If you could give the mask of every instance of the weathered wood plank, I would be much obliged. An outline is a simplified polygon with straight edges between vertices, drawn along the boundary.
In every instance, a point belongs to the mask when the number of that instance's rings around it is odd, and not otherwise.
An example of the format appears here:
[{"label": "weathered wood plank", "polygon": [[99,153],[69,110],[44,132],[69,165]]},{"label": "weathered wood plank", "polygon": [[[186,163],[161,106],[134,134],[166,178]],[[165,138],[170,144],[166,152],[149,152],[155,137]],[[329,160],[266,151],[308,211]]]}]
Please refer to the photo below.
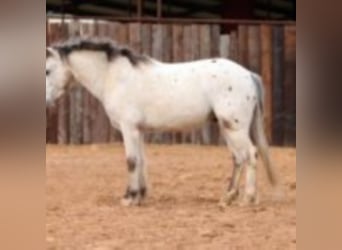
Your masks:
[{"label": "weathered wood plank", "polygon": [[128,45],[134,50],[138,53],[140,53],[142,49],[142,45],[141,40],[142,40],[141,33],[141,24],[139,23],[130,23],[129,25],[128,23],[129,35],[129,40]]},{"label": "weathered wood plank", "polygon": [[241,24],[238,28],[238,62],[248,68],[249,67],[248,62],[248,26],[242,25]]},{"label": "weathered wood plank", "polygon": [[296,145],[296,26],[285,26],[285,34],[284,43],[285,47],[284,78],[284,95],[285,117],[285,130],[284,141],[285,145]]},{"label": "weathered wood plank", "polygon": [[254,72],[259,73],[260,73],[261,69],[261,60],[260,46],[261,48],[260,42],[261,44],[260,37],[260,30],[259,26],[249,26],[248,29],[248,61],[249,69]]},{"label": "weathered wood plank", "polygon": [[284,84],[284,30],[283,26],[274,26],[272,30],[273,50],[273,94],[272,92],[273,98],[273,118],[272,125],[273,123],[272,132],[273,144],[282,145],[284,141],[284,98],[283,94]]},{"label": "weathered wood plank", "polygon": [[234,31],[230,33],[229,53],[229,58],[234,61],[238,62],[239,60],[239,52],[238,37],[237,32]]},{"label": "weathered wood plank", "polygon": [[142,24],[141,29],[141,41],[142,53],[147,55],[151,56],[152,52],[152,25],[150,24]]},{"label": "weathered wood plank", "polygon": [[272,85],[272,30],[271,26],[267,25],[262,25],[260,29],[261,33],[261,75],[263,80],[265,91],[265,105],[264,109],[265,121],[266,132],[269,142],[272,142],[272,113],[273,115],[272,106],[273,108],[272,101],[272,96],[273,92]]},{"label": "weathered wood plank", "polygon": [[[46,117],[47,121],[46,132],[46,142],[54,144],[58,142],[58,106],[54,106],[50,107],[46,107]],[[48,24],[47,29],[46,39],[50,44],[54,42],[58,39],[60,31],[60,26],[56,24],[50,24],[52,23]]]},{"label": "weathered wood plank", "polygon": [[173,25],[172,28],[172,56],[173,62],[179,62],[183,61],[183,56],[184,52],[183,41],[184,37],[183,36],[183,26],[181,25]]},{"label": "weathered wood plank", "polygon": [[230,50],[229,51],[230,43],[230,36],[227,34],[225,34],[220,36],[220,57],[227,58],[231,57],[230,56],[229,54]]}]

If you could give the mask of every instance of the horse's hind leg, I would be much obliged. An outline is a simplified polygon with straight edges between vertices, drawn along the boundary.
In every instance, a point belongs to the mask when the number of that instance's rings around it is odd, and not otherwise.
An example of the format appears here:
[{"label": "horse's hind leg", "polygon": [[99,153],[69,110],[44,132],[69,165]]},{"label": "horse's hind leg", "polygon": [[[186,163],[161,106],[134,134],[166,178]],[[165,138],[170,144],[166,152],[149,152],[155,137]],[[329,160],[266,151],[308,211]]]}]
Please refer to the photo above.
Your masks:
[{"label": "horse's hind leg", "polygon": [[121,204],[128,206],[131,205],[139,205],[144,197],[146,193],[146,184],[144,172],[144,162],[143,141],[143,137],[140,131],[132,126],[122,126],[122,132],[124,141],[128,172],[129,175],[127,189]]},{"label": "horse's hind leg", "polygon": [[244,130],[233,130],[222,126],[222,133],[227,143],[233,154],[233,158],[234,164],[232,176],[231,180],[229,184],[227,192],[223,196],[220,203],[222,205],[229,205],[238,197],[239,191],[239,186],[242,172],[244,164],[248,165],[247,166],[246,173],[246,177],[247,183],[246,184],[245,195],[248,194],[249,199],[254,201],[256,191],[255,186],[255,161],[251,160],[250,161],[252,154],[255,158],[255,150],[247,132]]},{"label": "horse's hind leg", "polygon": [[247,161],[246,168],[246,174],[245,191],[243,200],[243,204],[255,204],[258,202],[257,197],[256,173],[257,161],[257,152],[256,147],[252,145],[252,142],[249,148]]}]

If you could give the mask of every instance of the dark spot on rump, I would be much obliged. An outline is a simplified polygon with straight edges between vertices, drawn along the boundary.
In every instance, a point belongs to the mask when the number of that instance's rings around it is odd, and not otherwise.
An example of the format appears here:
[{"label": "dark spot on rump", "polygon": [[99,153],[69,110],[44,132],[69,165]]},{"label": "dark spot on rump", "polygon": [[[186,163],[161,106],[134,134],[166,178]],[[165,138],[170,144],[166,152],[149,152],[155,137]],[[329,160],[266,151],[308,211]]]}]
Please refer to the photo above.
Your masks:
[{"label": "dark spot on rump", "polygon": [[232,90],[232,86],[229,86],[228,90],[231,92]]},{"label": "dark spot on rump", "polygon": [[215,59],[211,61],[213,62],[211,63],[216,63],[218,61]]},{"label": "dark spot on rump", "polygon": [[235,124],[236,123],[239,123],[239,120],[238,119],[234,119]]},{"label": "dark spot on rump", "polygon": [[132,157],[128,157],[127,160],[128,171],[131,172],[135,171],[136,165],[136,159]]},{"label": "dark spot on rump", "polygon": [[227,129],[231,129],[232,127],[232,125],[230,121],[226,120],[223,119],[222,122],[223,127]]},{"label": "dark spot on rump", "polygon": [[249,101],[250,100],[250,96],[247,96],[247,100]]},{"label": "dark spot on rump", "polygon": [[216,75],[212,75],[213,78],[217,78],[217,76]]}]

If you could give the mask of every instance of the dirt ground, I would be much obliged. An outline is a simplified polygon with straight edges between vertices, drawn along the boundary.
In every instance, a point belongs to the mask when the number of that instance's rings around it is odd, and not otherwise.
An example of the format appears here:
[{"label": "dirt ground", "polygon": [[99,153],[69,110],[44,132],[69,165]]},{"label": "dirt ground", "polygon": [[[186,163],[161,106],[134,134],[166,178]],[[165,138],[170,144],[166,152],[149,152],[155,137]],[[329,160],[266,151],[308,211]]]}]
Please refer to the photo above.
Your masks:
[{"label": "dirt ground", "polygon": [[282,181],[283,197],[279,200],[274,199],[271,186],[267,182],[265,171],[259,162],[258,180],[260,204],[255,206],[242,207],[236,204],[223,210],[219,208],[218,203],[231,173],[232,165],[230,154],[225,147],[148,145],[146,149],[149,171],[150,192],[146,203],[140,207],[121,207],[120,200],[126,187],[126,163],[122,144],[113,145],[69,146],[56,146],[48,145],[46,149],[46,195],[47,199],[46,218],[46,235],[47,249],[107,250],[116,249],[225,249],[296,249],[296,149],[272,148],[271,153]]}]

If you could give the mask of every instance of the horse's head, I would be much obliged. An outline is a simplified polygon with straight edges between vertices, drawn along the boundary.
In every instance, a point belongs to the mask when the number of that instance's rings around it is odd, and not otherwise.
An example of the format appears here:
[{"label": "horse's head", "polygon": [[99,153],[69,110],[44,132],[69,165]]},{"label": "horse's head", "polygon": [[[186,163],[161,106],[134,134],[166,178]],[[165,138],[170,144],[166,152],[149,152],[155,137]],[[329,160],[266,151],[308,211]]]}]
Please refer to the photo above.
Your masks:
[{"label": "horse's head", "polygon": [[66,65],[57,50],[53,48],[47,48],[46,51],[46,100],[47,104],[51,104],[62,95],[65,91],[67,85],[70,80],[70,73]]}]

